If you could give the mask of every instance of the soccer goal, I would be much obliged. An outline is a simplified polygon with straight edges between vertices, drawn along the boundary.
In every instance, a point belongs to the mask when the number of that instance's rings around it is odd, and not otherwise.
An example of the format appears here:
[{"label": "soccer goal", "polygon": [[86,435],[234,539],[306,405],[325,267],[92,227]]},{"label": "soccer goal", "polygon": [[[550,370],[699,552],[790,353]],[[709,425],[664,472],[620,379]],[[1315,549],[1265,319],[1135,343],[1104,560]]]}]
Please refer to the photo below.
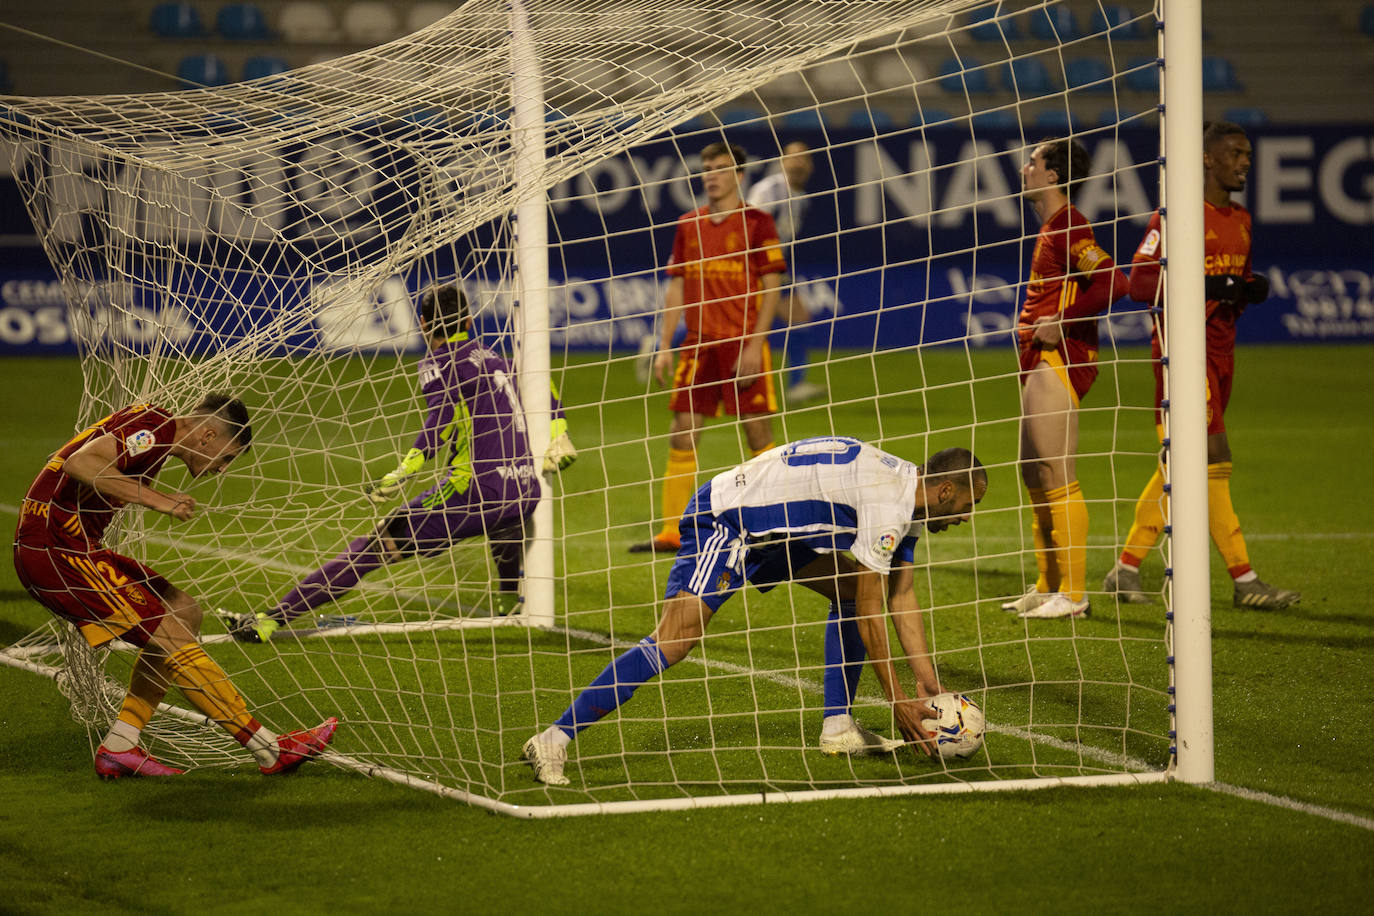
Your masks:
[{"label": "soccer goal", "polygon": [[[907,0],[627,0],[472,0],[429,28],[377,48],[248,83],[135,96],[6,99],[0,134],[42,243],[62,281],[86,383],[74,430],[128,403],[149,400],[183,409],[211,390],[234,390],[252,411],[254,448],[219,479],[195,485],[205,510],[190,524],[127,509],[111,545],[153,567],[213,609],[259,612],[383,516],[362,494],[404,454],[421,422],[419,297],[434,284],[461,283],[484,341],[514,361],[533,455],[549,443],[554,388],[580,459],[546,480],[525,556],[521,611],[502,617],[483,539],[376,570],[352,592],[256,645],[239,644],[207,613],[203,640],[268,726],[339,715],[335,764],[524,817],[877,795],[1212,778],[1200,221],[1167,219],[1171,299],[1166,427],[1172,530],[1145,571],[1154,603],[1130,606],[1099,590],[1158,457],[1147,308],[1123,299],[1100,318],[1099,376],[1080,406],[1077,473],[1091,518],[1087,544],[1089,618],[1026,621],[1001,609],[1036,581],[1032,507],[1018,471],[1019,381],[1015,327],[1040,221],[1022,199],[1019,170],[1041,139],[1073,136],[1091,155],[1091,174],[1072,199],[1116,264],[1128,266],[1151,214],[1200,211],[1200,18],[1198,2]],[[973,449],[989,469],[990,488],[971,525],[920,538],[915,582],[940,683],[981,705],[989,727],[974,757],[931,761],[909,749],[867,758],[819,754],[826,600],[796,585],[740,593],[719,611],[700,647],[575,743],[563,788],[534,782],[520,752],[613,657],[652,631],[672,559],[628,550],[660,529],[671,412],[651,369],[678,216],[702,204],[700,152],[718,141],[746,150],[745,193],[804,153],[808,174],[773,206],[787,261],[773,346],[775,441],[851,435],[915,462],[949,445]],[[56,622],[0,653],[0,660],[52,676],[95,734],[112,721],[129,674],[128,646],[95,652]],[[243,765],[240,749],[200,717],[172,705],[144,734],[154,755],[187,767]],[[710,419],[694,453],[697,486],[750,456],[739,422]],[[866,672],[853,713],[874,731],[893,735],[892,713]],[[408,482],[411,497],[440,479],[441,459]]]}]

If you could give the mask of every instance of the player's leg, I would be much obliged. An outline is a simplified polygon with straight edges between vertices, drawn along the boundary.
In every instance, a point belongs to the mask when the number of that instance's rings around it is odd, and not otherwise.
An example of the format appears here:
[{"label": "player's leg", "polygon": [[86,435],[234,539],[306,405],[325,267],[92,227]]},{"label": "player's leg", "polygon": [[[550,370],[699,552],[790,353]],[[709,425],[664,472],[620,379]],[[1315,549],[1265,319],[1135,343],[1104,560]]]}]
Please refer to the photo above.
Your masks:
[{"label": "player's leg", "polygon": [[515,523],[501,525],[488,533],[489,547],[496,573],[496,597],[494,613],[505,616],[518,612],[521,604],[520,587],[523,575],[523,561],[528,541],[527,524],[532,527],[532,521],[522,518]]},{"label": "player's leg", "polygon": [[[1129,603],[1148,603],[1150,598],[1141,587],[1139,570],[1145,558],[1157,542],[1167,521],[1164,494],[1163,455],[1136,502],[1133,518],[1122,553],[1104,579],[1103,590]],[[1154,401],[1155,423],[1158,437],[1163,441],[1163,420],[1162,409],[1165,379],[1158,333],[1153,336],[1152,350],[1154,381]]]},{"label": "player's leg", "polygon": [[1232,470],[1232,458],[1226,433],[1224,427],[1208,436],[1208,492],[1210,532],[1233,580],[1233,604],[1238,607],[1266,610],[1283,609],[1301,601],[1301,593],[1293,590],[1276,587],[1262,581],[1250,565],[1248,552],[1238,517],[1233,506],[1229,486]]},{"label": "player's leg", "polygon": [[261,725],[248,709],[246,703],[224,671],[204,650],[197,639],[202,613],[198,604],[186,593],[165,583],[160,597],[166,612],[151,633],[143,651],[149,655],[149,665],[158,667],[168,682],[177,686],[190,702],[252,753],[264,774],[287,773],[311,757],[318,755],[331,740],[337,720],[332,717],[313,729],[278,735]]},{"label": "player's leg", "polygon": [[804,299],[795,293],[795,288],[789,288],[783,297],[784,316],[787,323],[784,341],[784,355],[787,366],[787,399],[791,405],[822,397],[826,391],[825,387],[808,379],[815,328],[812,323],[812,316]]},{"label": "player's leg", "polygon": [[[1046,584],[1053,588],[1056,573],[1059,579],[1057,591],[1064,600],[1052,599],[1033,609],[1020,612],[1025,616],[1080,616],[1086,612],[1086,550],[1088,530],[1087,510],[1076,475],[1075,457],[1078,444],[1078,423],[1077,398],[1066,367],[1053,350],[1028,373],[1023,391],[1023,474],[1029,489],[1034,482],[1042,492],[1051,522],[1048,541]],[[1037,523],[1044,533],[1043,509],[1037,510]]]}]

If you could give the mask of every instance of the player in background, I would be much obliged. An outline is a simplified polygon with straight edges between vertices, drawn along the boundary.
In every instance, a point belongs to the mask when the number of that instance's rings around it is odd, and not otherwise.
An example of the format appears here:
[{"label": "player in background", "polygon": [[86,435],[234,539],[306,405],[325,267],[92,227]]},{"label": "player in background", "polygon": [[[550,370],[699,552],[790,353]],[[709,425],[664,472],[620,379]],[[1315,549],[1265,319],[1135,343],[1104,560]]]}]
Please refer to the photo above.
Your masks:
[{"label": "player in background", "polygon": [[[923,698],[942,693],[927,646],[923,616],[914,594],[913,551],[922,528],[935,533],[967,520],[988,486],[986,471],[971,451],[954,448],[935,453],[923,468],[852,438],[820,436],[775,448],[715,477],[697,492],[679,523],[683,545],[669,574],[660,619],[653,633],[614,660],[584,689],[553,725],[528,740],[521,751],[541,783],[566,786],[566,748],[577,734],[626,702],[640,686],[684,658],[701,639],[715,612],[748,580],[763,591],[789,579],[835,601],[852,602],[861,640],[905,739],[932,754],[921,720],[935,717]],[[887,616],[891,619],[916,682],[917,698],[909,697],[899,682],[888,640]],[[894,750],[901,742],[881,740],[880,750]],[[827,686],[836,671],[827,667]]]},{"label": "player in background", "polygon": [[[1203,126],[1206,327],[1208,430],[1208,501],[1210,532],[1234,582],[1234,605],[1259,609],[1281,609],[1300,602],[1301,593],[1264,584],[1251,567],[1240,524],[1232,504],[1229,483],[1233,467],[1224,418],[1234,379],[1236,322],[1248,305],[1263,302],[1269,295],[1269,282],[1251,271],[1251,214],[1241,205],[1231,200],[1231,194],[1244,190],[1251,163],[1252,147],[1242,127],[1220,120]],[[1133,604],[1151,601],[1140,585],[1139,567],[1164,527],[1163,468],[1158,466],[1137,502],[1134,519],[1123,553],[1104,581],[1104,589]],[[1164,390],[1164,370],[1161,362],[1163,298],[1161,220],[1157,211],[1133,259],[1129,293],[1134,300],[1161,307],[1154,316],[1152,351],[1154,357],[1156,428],[1162,440],[1163,429],[1160,409]]]},{"label": "player in background", "polygon": [[141,734],[171,685],[176,685],[191,703],[252,753],[264,775],[288,773],[327,747],[338,721],[332,717],[313,729],[278,735],[258,723],[225,673],[197,642],[202,612],[196,601],[150,568],[103,546],[103,536],[120,509],[131,502],[186,522],[195,515],[198,502],[187,493],[166,493],[152,485],[169,456],[182,460],[193,478],[217,474],[251,445],[251,429],[243,402],[224,394],[210,394],[187,415],[176,415],[152,404],[137,404],[117,411],[84,430],[53,455],[26,493],[14,542],[14,564],[25,590],[54,614],[74,625],[92,648],[120,639],[140,648],[119,714],[95,755],[95,772],[103,778],[179,775],[184,771],[159,763],[140,746]]},{"label": "player in background", "polygon": [[[780,242],[786,247],[792,244],[803,221],[808,200],[805,194],[805,187],[813,173],[814,165],[809,147],[803,141],[793,141],[784,145],[777,170],[752,185],[746,196],[747,203],[768,213],[774,220]],[[781,296],[781,317],[786,323],[784,350],[787,366],[787,385],[786,396],[788,403],[797,404],[825,396],[826,387],[807,379],[811,345],[815,330],[811,325],[812,316],[804,299],[796,294],[795,286],[787,285]],[[795,259],[789,254],[786,259],[795,272]]]},{"label": "player in background", "polygon": [[1038,570],[1037,582],[1027,594],[1002,606],[1022,617],[1053,618],[1085,616],[1091,610],[1085,596],[1088,511],[1076,473],[1075,455],[1078,445],[1078,408],[1097,375],[1098,315],[1127,292],[1128,280],[1096,241],[1090,223],[1071,203],[1073,194],[1088,176],[1090,159],[1077,140],[1047,140],[1036,146],[1022,170],[1023,194],[1043,223],[1033,250],[1026,296],[1017,324],[1022,389],[1020,451],[1022,476],[1032,502],[1032,527]]},{"label": "player in background", "polygon": [[[420,325],[430,352],[417,366],[427,411],[422,429],[397,467],[366,491],[367,498],[382,507],[401,494],[405,481],[441,451],[447,454],[447,466],[440,482],[386,516],[372,533],[354,539],[345,550],[308,575],[269,611],[252,614],[221,613],[233,637],[242,642],[261,643],[296,617],[349,593],[367,573],[407,558],[433,556],[472,536],[487,535],[498,579],[498,614],[508,614],[517,609],[527,521],[540,498],[539,469],[530,455],[524,416],[510,364],[475,337],[466,296],[457,284],[430,289],[422,299]],[[555,398],[551,442],[541,464],[545,473],[564,469],[577,458],[561,410]]]},{"label": "player in background", "polygon": [[[662,490],[663,529],[651,540],[631,545],[631,552],[675,553],[680,546],[677,520],[696,489],[697,447],[707,417],[724,413],[739,416],[751,454],[760,454],[774,446],[771,415],[776,409],[768,336],[778,304],[781,277],[787,268],[772,217],[743,203],[740,185],[747,156],[740,147],[722,142],[709,144],[701,153],[706,204],[678,218],[663,312],[659,323],[660,343],[652,368],[659,383],[665,386],[672,371],[671,421],[668,459]],[[686,323],[687,332],[675,373],[672,338],[680,319]]]}]

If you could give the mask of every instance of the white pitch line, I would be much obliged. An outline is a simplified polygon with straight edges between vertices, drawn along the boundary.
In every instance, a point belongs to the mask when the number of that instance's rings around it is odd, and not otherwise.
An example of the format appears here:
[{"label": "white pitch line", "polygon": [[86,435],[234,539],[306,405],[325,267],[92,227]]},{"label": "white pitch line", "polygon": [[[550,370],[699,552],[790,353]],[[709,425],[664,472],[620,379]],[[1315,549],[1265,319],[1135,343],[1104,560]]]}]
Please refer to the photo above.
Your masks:
[{"label": "white pitch line", "polygon": [[[1210,790],[1373,830],[1374,820],[1334,809],[1223,783],[1210,783],[1201,786]],[[1147,771],[1154,767],[1144,760],[1062,740],[1016,727],[989,725],[988,730],[1070,751],[1106,764]],[[756,670],[730,662],[689,656],[685,660],[706,668],[758,677],[791,689],[801,689],[813,694],[823,693],[822,685],[795,677]],[[241,551],[229,551],[150,534],[147,540],[162,545],[189,549],[194,552],[228,556],[262,566],[300,574],[311,571],[311,567],[263,558]],[[560,627],[554,629],[570,637],[613,647],[627,647],[633,643],[614,640],[609,634]],[[1372,533],[1332,533],[1329,537],[1370,537]],[[857,698],[867,703],[882,703],[885,699],[871,694]],[[0,503],[0,512],[17,515],[18,507]],[[386,590],[385,585],[361,582],[360,586]]]}]

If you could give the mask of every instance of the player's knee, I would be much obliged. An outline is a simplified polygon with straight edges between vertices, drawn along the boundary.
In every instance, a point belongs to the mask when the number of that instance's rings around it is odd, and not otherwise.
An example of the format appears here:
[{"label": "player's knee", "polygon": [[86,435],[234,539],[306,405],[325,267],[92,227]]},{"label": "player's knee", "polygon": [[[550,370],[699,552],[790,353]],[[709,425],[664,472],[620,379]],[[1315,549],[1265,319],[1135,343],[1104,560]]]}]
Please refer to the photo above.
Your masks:
[{"label": "player's knee", "polygon": [[188,594],[174,588],[164,598],[164,603],[171,618],[193,636],[199,633],[203,618],[203,611],[197,601]]}]

